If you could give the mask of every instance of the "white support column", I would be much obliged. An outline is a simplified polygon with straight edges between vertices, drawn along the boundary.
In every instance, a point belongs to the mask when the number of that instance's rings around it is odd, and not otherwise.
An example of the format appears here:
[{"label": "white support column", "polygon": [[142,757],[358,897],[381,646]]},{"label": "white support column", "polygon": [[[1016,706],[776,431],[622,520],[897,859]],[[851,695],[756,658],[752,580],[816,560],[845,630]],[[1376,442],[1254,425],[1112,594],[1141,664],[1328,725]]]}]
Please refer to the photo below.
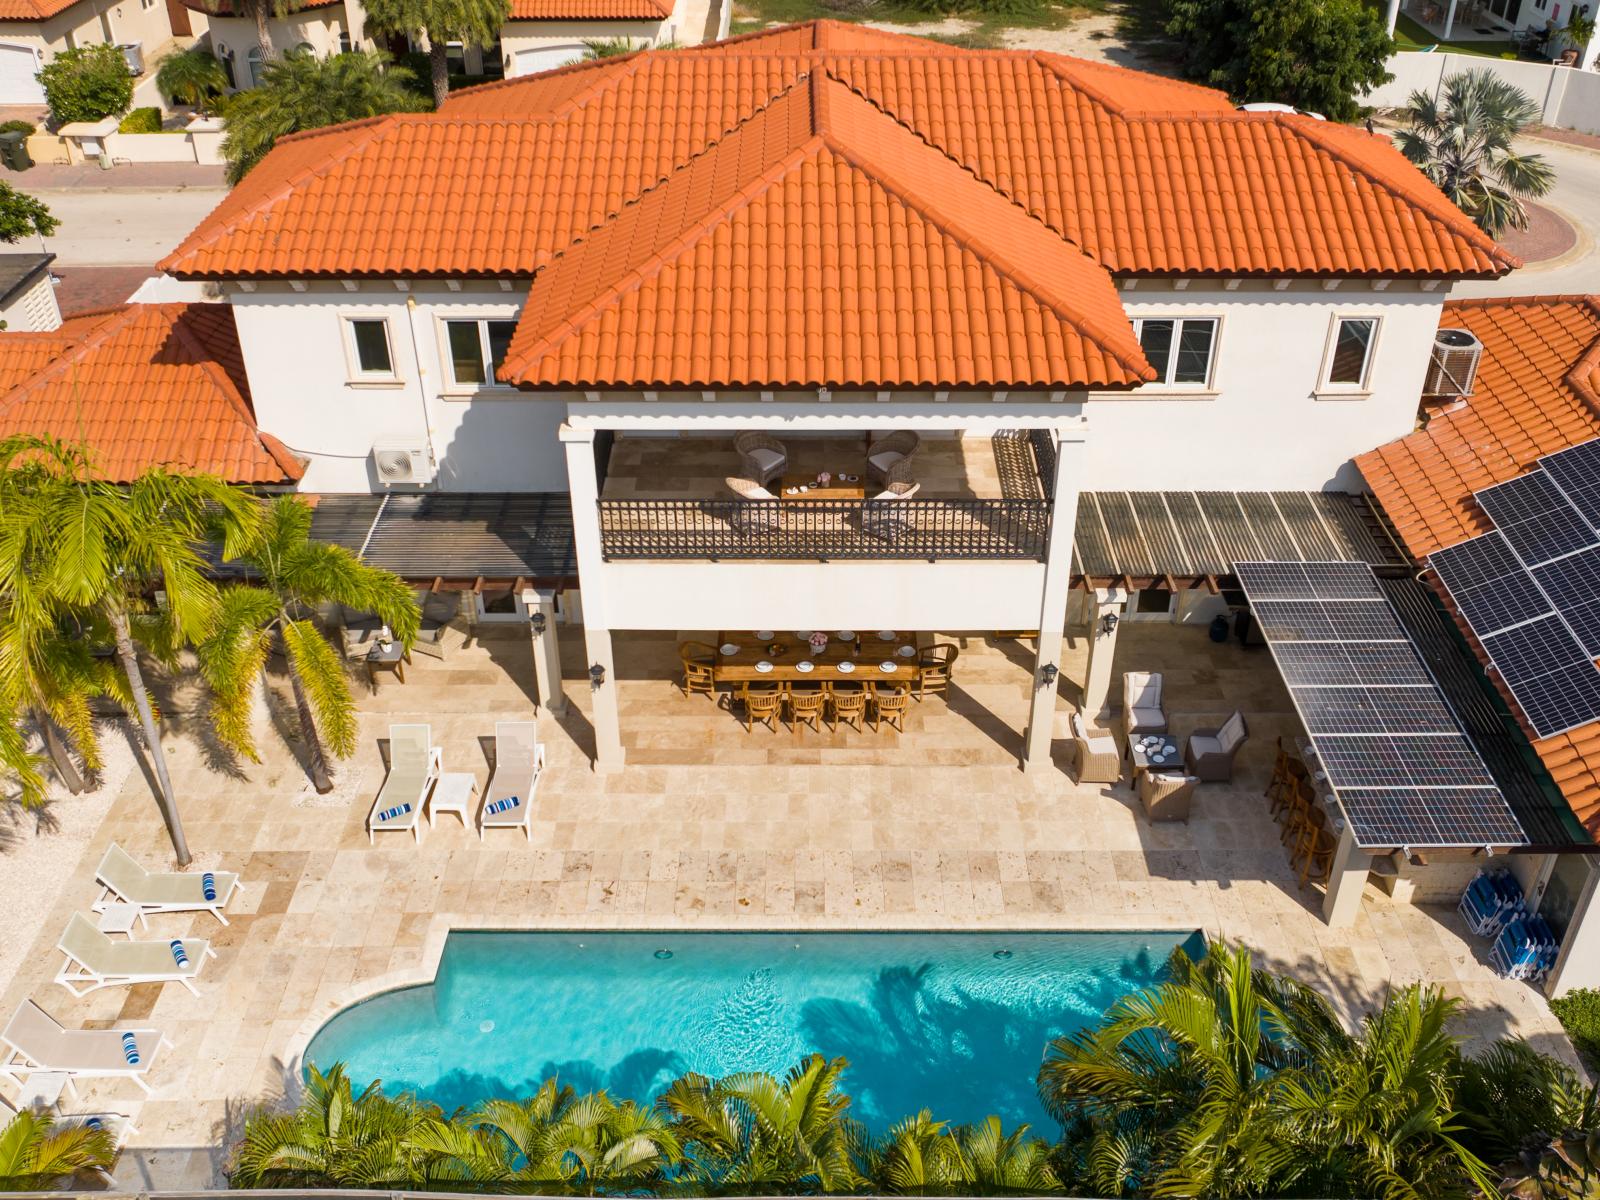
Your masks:
[{"label": "white support column", "polygon": [[1600,988],[1600,869],[1591,862],[1588,874],[1573,910],[1556,963],[1545,982],[1546,993],[1553,998],[1576,988]]},{"label": "white support column", "polygon": [[1338,928],[1353,926],[1359,914],[1362,896],[1371,864],[1371,856],[1357,846],[1351,828],[1347,825],[1341,834],[1339,843],[1328,879],[1323,909],[1324,918],[1329,926]]},{"label": "white support column", "polygon": [[1059,669],[1066,616],[1079,486],[1083,476],[1087,431],[1085,424],[1075,429],[1060,431],[1057,440],[1052,509],[1041,598],[1037,652],[1028,722],[1024,735],[1022,767],[1028,773],[1044,769],[1051,765],[1051,748],[1059,690]]},{"label": "white support column", "polygon": [[1449,0],[1445,25],[1441,40],[1448,40],[1452,35],[1458,0]]},{"label": "white support column", "polygon": [[564,422],[559,435],[566,452],[575,546],[580,582],[584,590],[585,638],[592,704],[592,718],[596,747],[594,770],[607,773],[620,770],[624,764],[611,634],[606,622],[605,598],[601,582],[603,561],[598,511],[598,480],[594,455],[594,430],[574,428]]},{"label": "white support column", "polygon": [[554,589],[528,589],[524,590],[522,598],[532,617],[530,625],[536,680],[536,691],[539,707],[558,720],[566,715],[568,707],[561,676],[559,640],[557,630],[556,593]]},{"label": "white support column", "polygon": [[1089,652],[1083,698],[1083,711],[1089,723],[1103,725],[1110,711],[1114,653],[1128,595],[1121,589],[1096,589],[1089,638]]},{"label": "white support column", "polygon": [[1401,4],[1401,0],[1389,0],[1387,9],[1386,24],[1387,31],[1390,36],[1394,35]]}]

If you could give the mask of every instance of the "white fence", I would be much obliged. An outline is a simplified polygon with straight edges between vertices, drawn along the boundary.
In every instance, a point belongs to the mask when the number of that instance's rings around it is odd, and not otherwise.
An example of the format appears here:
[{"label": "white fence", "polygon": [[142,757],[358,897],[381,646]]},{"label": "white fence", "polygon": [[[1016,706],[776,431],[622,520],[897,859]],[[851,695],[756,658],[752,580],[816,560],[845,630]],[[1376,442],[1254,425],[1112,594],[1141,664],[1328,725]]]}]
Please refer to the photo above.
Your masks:
[{"label": "white fence", "polygon": [[1414,90],[1437,94],[1445,78],[1465,71],[1487,69],[1527,94],[1540,108],[1544,125],[1600,135],[1600,72],[1572,67],[1452,53],[1407,51],[1393,55],[1387,65],[1396,78],[1365,96],[1365,102],[1378,107],[1402,107]]},{"label": "white fence", "polygon": [[[137,134],[113,132],[103,136],[104,155],[114,163],[194,163],[213,165],[222,163],[221,143],[223,137],[222,122],[212,119],[195,119],[182,131]],[[28,149],[35,161],[46,163],[78,163],[95,160],[95,155],[87,153],[80,139],[39,132],[27,140]]]}]

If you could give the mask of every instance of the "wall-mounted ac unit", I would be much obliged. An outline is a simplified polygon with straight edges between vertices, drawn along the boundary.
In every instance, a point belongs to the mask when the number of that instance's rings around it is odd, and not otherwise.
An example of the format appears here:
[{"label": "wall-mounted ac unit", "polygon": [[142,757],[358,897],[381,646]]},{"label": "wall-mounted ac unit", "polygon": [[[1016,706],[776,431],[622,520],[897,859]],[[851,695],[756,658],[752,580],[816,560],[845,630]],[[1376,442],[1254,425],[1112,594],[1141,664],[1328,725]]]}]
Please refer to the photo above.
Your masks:
[{"label": "wall-mounted ac unit", "polygon": [[432,481],[435,472],[426,442],[413,438],[385,438],[374,442],[371,453],[377,478],[385,487],[400,484],[425,484]]},{"label": "wall-mounted ac unit", "polygon": [[1423,388],[1423,396],[1451,398],[1472,396],[1476,373],[1482,352],[1482,344],[1470,331],[1459,329],[1441,329],[1437,332]]}]

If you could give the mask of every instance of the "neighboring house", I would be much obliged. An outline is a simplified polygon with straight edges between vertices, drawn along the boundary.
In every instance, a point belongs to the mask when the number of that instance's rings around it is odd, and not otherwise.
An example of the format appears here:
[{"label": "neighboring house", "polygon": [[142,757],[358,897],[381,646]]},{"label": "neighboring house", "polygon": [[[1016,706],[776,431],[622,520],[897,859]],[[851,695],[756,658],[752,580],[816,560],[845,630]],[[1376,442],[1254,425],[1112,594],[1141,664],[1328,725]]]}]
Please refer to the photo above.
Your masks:
[{"label": "neighboring house", "polygon": [[62,322],[49,267],[56,257],[48,253],[0,253],[0,330],[42,332],[56,329]]},{"label": "neighboring house", "polygon": [[[451,72],[470,76],[513,77],[551,69],[583,59],[587,41],[627,39],[642,48],[670,43],[695,44],[725,33],[732,6],[725,0],[511,0],[510,15],[495,46],[483,47],[450,44]],[[365,15],[359,0],[307,0],[287,16],[270,22],[273,43],[278,50],[305,49],[320,57],[372,43],[365,29]],[[204,0],[183,0],[192,10],[207,13],[213,50],[223,61],[237,89],[251,87],[257,81],[261,58],[254,21],[234,14],[227,0],[214,9]]]},{"label": "neighboring house", "polygon": [[[1468,331],[1483,347],[1468,397],[1436,399],[1425,405],[1423,428],[1358,458],[1359,467],[1414,558],[1420,562],[1436,552],[1464,543],[1497,528],[1473,493],[1539,471],[1539,459],[1600,438],[1600,295],[1454,301],[1446,307],[1440,327]],[[1568,932],[1561,959],[1549,985],[1552,991],[1600,985],[1600,862],[1591,853],[1514,857],[1520,875],[1551,921]],[[1571,814],[1593,838],[1600,839],[1600,720],[1591,720],[1553,736],[1539,737],[1499,668],[1488,672]],[[1585,603],[1600,603],[1600,574],[1594,553],[1563,554],[1561,575]],[[1434,571],[1426,577],[1453,611],[1474,598],[1454,596]],[[1491,660],[1477,634],[1462,621],[1463,632],[1486,664]]]},{"label": "neighboring house", "polygon": [[[0,105],[45,105],[44,93],[34,75],[61,50],[92,44],[140,45],[142,54],[149,54],[172,39],[174,32],[188,33],[187,14],[175,0],[0,0]],[[176,26],[168,8],[179,14]]]}]

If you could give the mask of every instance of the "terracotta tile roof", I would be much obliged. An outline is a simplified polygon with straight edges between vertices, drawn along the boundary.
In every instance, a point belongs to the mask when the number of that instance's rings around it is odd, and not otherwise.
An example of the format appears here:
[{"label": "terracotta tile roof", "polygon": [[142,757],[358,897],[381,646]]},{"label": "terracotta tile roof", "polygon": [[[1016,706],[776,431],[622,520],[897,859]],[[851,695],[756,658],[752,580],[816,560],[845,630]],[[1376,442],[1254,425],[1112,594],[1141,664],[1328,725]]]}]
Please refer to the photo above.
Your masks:
[{"label": "terracotta tile roof", "polygon": [[0,0],[0,21],[34,21],[46,19],[63,12],[72,7],[79,0]]},{"label": "terracotta tile roof", "polygon": [[1219,91],[1041,52],[972,51],[825,20],[679,51],[637,54],[472,89],[449,101],[440,113],[395,115],[287,137],[161,266],[183,277],[532,274],[573,238],[617,212],[761,109],[803,75],[837,80],[1116,273],[1493,276],[1518,264],[1462,215],[1384,139],[1294,115],[1238,112]]},{"label": "terracotta tile roof", "polygon": [[[179,0],[183,5],[191,10],[211,16],[230,18],[241,17],[232,0]],[[288,0],[284,11],[291,13],[344,5],[346,0]],[[252,19],[245,15],[242,19]]]},{"label": "terracotta tile roof", "polygon": [[91,447],[97,468],[109,479],[125,480],[154,465],[216,473],[236,483],[285,483],[299,478],[304,468],[280,442],[256,428],[232,311],[226,304],[125,305],[72,319],[50,334],[0,334],[0,436],[18,433],[47,434]]},{"label": "terracotta tile roof", "polygon": [[[1472,398],[1431,416],[1424,428],[1357,458],[1356,462],[1412,554],[1418,559],[1486,531],[1492,525],[1472,499],[1473,492],[1525,473],[1542,456],[1600,436],[1600,295],[1453,301],[1444,308],[1441,327],[1469,329],[1484,346]],[[1537,739],[1525,725],[1525,733],[1571,808],[1593,835],[1600,839],[1600,721],[1551,738]],[[1510,709],[1518,712],[1512,695],[1491,675]],[[1467,626],[1457,618],[1463,633],[1487,662]]]},{"label": "terracotta tile roof", "polygon": [[510,0],[509,20],[666,20],[672,16],[672,3],[660,0]]}]

